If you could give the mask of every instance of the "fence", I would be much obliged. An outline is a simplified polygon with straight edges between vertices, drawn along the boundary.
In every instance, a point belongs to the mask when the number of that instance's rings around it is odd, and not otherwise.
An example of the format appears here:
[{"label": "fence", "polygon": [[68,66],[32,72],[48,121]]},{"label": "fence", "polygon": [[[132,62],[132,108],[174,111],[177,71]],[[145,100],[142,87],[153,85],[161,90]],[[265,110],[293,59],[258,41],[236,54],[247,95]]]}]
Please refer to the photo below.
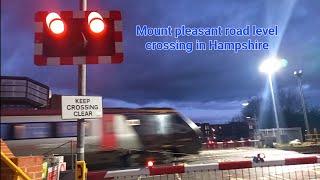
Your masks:
[{"label": "fence", "polygon": [[306,136],[306,141],[308,142],[312,142],[316,143],[320,142],[320,134],[308,134],[304,135]]},{"label": "fence", "polygon": [[[300,127],[295,127],[297,128],[279,128],[281,140],[282,143],[287,143],[295,139],[299,139],[302,143],[303,139],[303,137],[302,132]],[[274,129],[260,129],[258,130],[260,134],[264,137],[276,137],[276,135],[278,132],[278,130],[273,128]]]},{"label": "fence", "polygon": [[146,180],[152,179],[153,180],[163,179],[170,180],[186,180],[184,179],[193,180],[197,180],[230,179],[228,180],[237,179],[282,179],[289,180],[294,179],[299,180],[303,179],[305,180],[320,179],[320,157],[314,156],[310,156],[306,157],[289,158],[274,160],[270,159],[263,162],[244,161],[224,162],[206,164],[188,165],[167,166],[159,167],[152,167],[146,168],[112,171],[102,172],[104,171],[96,172],[88,172],[88,180],[110,179],[141,180],[145,179]]},{"label": "fence", "polygon": [[260,141],[261,140],[246,140],[244,141],[228,141],[222,142],[208,141],[207,143],[203,143],[202,149],[205,150],[222,149],[232,148],[241,147],[261,147],[262,145]]}]

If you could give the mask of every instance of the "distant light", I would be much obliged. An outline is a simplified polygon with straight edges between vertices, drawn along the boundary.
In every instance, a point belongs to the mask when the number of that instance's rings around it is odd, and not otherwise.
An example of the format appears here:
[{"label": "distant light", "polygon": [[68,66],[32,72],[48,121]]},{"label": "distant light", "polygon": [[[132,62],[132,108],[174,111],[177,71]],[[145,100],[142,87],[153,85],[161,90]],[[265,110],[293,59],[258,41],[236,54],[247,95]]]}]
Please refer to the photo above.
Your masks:
[{"label": "distant light", "polygon": [[153,167],[154,163],[153,161],[148,161],[147,164],[148,167]]},{"label": "distant light", "polygon": [[99,33],[103,31],[105,27],[105,24],[104,24],[102,16],[99,13],[95,12],[91,12],[88,17],[88,23],[92,32],[97,33]]},{"label": "distant light", "polygon": [[60,33],[64,32],[64,24],[62,20],[61,19],[61,18],[57,13],[53,12],[51,13],[49,13],[46,18],[46,22],[48,27],[53,33],[58,34],[62,34]]},{"label": "distant light", "polygon": [[280,60],[281,62],[281,68],[283,68],[287,66],[288,65],[288,61],[286,59],[282,59]]},{"label": "distant light", "polygon": [[260,153],[256,156],[259,158],[265,159],[263,158],[265,158],[265,154],[264,153]]},{"label": "distant light", "polygon": [[264,61],[263,61],[259,68],[260,72],[266,73],[268,74],[272,74],[276,72],[283,67],[281,60],[277,59],[279,58],[273,57],[268,59]]},{"label": "distant light", "polygon": [[248,116],[246,118],[248,119],[252,118]]},{"label": "distant light", "polygon": [[300,71],[294,71],[294,75],[296,75],[298,77],[302,77],[302,70],[298,70]]},{"label": "distant light", "polygon": [[247,101],[246,103],[242,103],[242,106],[248,106],[249,104]]}]

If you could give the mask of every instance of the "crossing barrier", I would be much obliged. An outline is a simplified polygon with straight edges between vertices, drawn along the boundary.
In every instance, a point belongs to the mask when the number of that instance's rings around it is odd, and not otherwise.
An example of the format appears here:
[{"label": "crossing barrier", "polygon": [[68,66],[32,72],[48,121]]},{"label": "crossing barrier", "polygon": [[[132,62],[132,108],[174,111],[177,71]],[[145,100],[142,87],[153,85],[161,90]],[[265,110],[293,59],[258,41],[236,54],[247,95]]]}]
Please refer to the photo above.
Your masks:
[{"label": "crossing barrier", "polygon": [[88,180],[95,179],[97,180],[102,179],[124,179],[128,180],[147,179],[165,179],[169,180],[178,179],[176,180],[185,179],[199,179],[203,180],[208,179],[261,179],[320,179],[320,156],[307,156],[305,157],[277,159],[267,159],[263,162],[259,162],[257,163],[250,160],[225,162],[202,164],[191,164],[171,166],[166,166],[132,169],[111,171],[89,172],[88,175]]}]

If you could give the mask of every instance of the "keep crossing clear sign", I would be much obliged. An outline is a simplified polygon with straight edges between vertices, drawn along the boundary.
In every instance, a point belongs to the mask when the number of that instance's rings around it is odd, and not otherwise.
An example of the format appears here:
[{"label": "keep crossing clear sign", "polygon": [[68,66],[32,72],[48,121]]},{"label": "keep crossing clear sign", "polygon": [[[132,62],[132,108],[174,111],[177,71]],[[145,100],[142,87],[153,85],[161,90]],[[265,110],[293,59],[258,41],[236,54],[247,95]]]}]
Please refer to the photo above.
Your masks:
[{"label": "keep crossing clear sign", "polygon": [[89,119],[102,118],[103,112],[102,101],[102,97],[100,96],[62,96],[62,119]]}]

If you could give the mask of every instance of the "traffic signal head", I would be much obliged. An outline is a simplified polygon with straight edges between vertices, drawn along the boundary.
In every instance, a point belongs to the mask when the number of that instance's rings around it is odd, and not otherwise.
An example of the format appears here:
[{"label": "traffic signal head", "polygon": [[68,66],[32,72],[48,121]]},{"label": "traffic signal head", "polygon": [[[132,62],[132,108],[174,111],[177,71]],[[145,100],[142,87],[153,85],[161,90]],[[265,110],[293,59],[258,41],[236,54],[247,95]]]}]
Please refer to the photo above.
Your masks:
[{"label": "traffic signal head", "polygon": [[122,37],[122,30],[121,13],[118,11],[72,11],[50,12],[41,11],[36,13],[35,19],[36,23],[35,36],[35,49],[34,61],[36,65],[44,66],[45,65],[61,65],[84,64],[100,64],[121,63],[123,60]]},{"label": "traffic signal head", "polygon": [[89,25],[92,32],[97,33],[101,33],[105,28],[105,24],[104,24],[102,16],[99,13],[95,12],[91,12],[88,17],[88,25]]},{"label": "traffic signal head", "polygon": [[152,168],[154,165],[154,161],[150,160],[147,162],[147,167],[150,168]]},{"label": "traffic signal head", "polygon": [[60,34],[64,32],[64,23],[61,18],[57,13],[51,12],[53,13],[49,13],[46,17],[46,23],[48,27],[52,32],[56,34]]}]

